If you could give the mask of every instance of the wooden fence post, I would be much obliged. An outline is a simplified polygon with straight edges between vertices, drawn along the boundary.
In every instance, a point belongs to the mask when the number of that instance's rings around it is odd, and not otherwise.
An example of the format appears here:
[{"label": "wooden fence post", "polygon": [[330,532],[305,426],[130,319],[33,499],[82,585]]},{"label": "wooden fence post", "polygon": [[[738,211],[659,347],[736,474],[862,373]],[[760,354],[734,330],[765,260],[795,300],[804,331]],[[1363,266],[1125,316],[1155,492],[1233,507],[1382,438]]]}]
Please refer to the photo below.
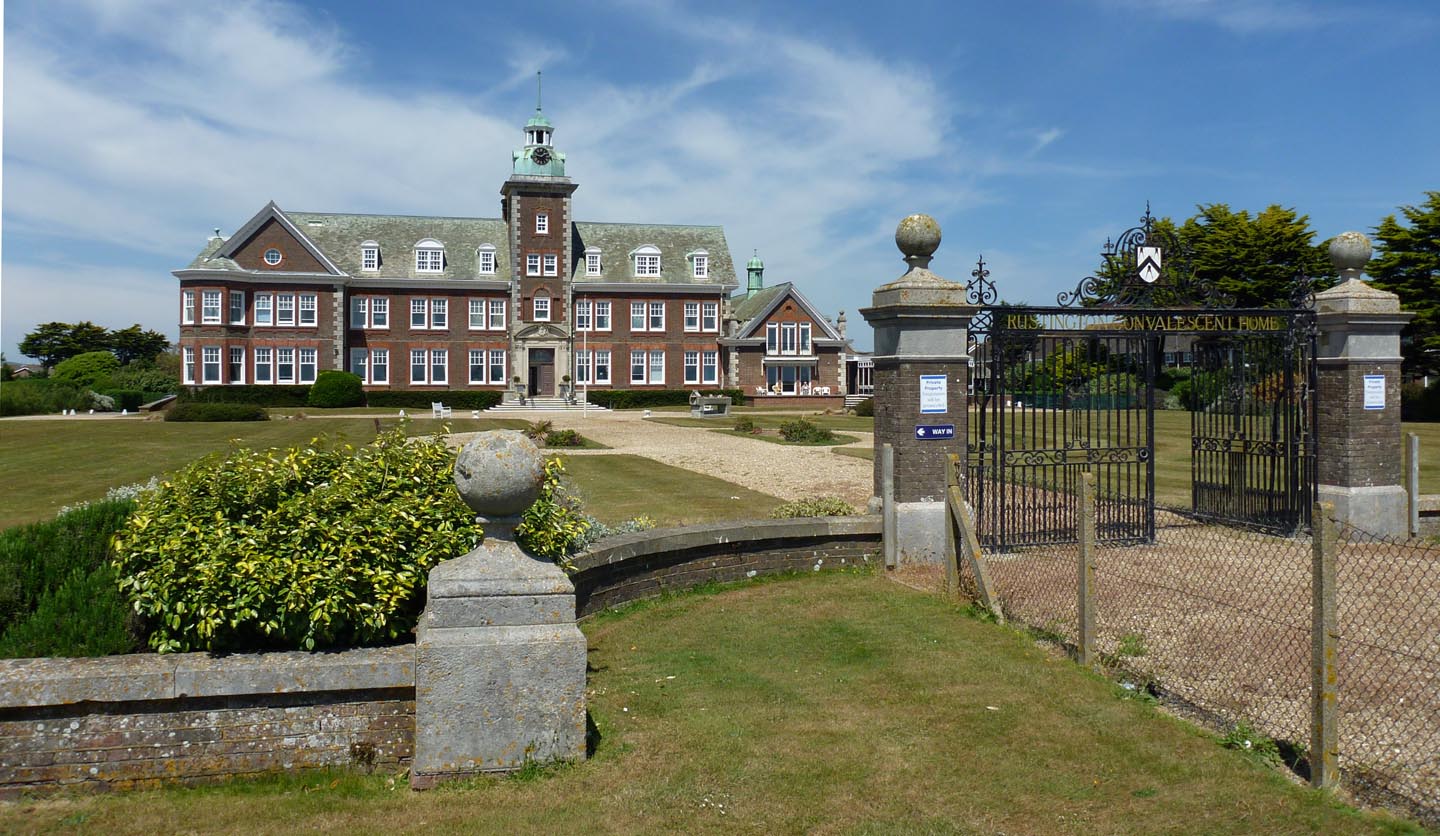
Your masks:
[{"label": "wooden fence post", "polygon": [[1335,594],[1337,535],[1333,503],[1316,502],[1312,514],[1312,722],[1309,759],[1311,785],[1318,788],[1334,787],[1338,778],[1337,739],[1337,680]]},{"label": "wooden fence post", "polygon": [[1419,510],[1420,500],[1419,477],[1419,452],[1420,440],[1417,433],[1407,433],[1405,437],[1405,474],[1408,503],[1408,529],[1411,537],[1418,537],[1420,532]]},{"label": "wooden fence post", "polygon": [[[969,562],[981,602],[1002,625],[1006,620],[991,582],[978,537],[976,523],[963,497],[963,492],[958,482],[953,477],[948,486],[947,502],[949,514],[953,528],[960,532],[960,539],[954,545],[956,584],[958,589],[958,569],[959,553],[963,548]],[[952,476],[956,471],[959,457],[952,454],[949,465]]]},{"label": "wooden fence post", "polygon": [[884,562],[887,568],[894,569],[898,565],[897,520],[895,501],[895,480],[894,449],[892,444],[886,443],[881,448],[881,462],[882,538]]},{"label": "wooden fence post", "polygon": [[1094,573],[1094,556],[1096,536],[1096,513],[1093,473],[1087,471],[1081,474],[1078,519],[1079,529],[1078,592],[1078,653],[1080,665],[1090,667],[1093,663],[1095,632],[1095,615],[1093,595]]}]

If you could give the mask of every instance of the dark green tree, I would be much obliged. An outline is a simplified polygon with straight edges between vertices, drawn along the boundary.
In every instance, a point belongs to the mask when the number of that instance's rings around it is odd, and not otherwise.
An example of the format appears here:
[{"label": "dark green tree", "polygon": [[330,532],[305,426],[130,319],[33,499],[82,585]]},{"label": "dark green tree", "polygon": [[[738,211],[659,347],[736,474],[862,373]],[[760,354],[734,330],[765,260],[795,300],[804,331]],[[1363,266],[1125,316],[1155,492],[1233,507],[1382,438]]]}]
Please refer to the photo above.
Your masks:
[{"label": "dark green tree", "polygon": [[127,328],[116,330],[110,333],[110,348],[122,365],[136,361],[150,361],[169,347],[169,341],[165,335],[153,330],[145,330],[137,323]]},{"label": "dark green tree", "polygon": [[[1163,273],[1153,289],[1153,305],[1185,305],[1203,302],[1196,289],[1210,287],[1233,299],[1235,307],[1282,307],[1290,305],[1295,278],[1300,274],[1315,280],[1317,291],[1333,283],[1334,275],[1324,244],[1315,244],[1308,217],[1274,204],[1252,217],[1248,210],[1233,211],[1224,203],[1197,205],[1197,214],[1179,224],[1167,217],[1154,220],[1150,241],[1165,248]],[[1097,273],[1103,291],[1115,287],[1124,274],[1135,269],[1131,263],[1104,263]]]},{"label": "dark green tree", "polygon": [[53,322],[41,324],[21,340],[18,347],[26,355],[38,359],[47,370],[60,361],[85,353],[110,349],[110,334],[108,330],[87,320],[76,324]]},{"label": "dark green tree", "polygon": [[1424,203],[1419,206],[1399,206],[1406,223],[1401,223],[1393,213],[1382,220],[1375,231],[1378,254],[1369,264],[1367,270],[1374,286],[1398,294],[1402,309],[1415,313],[1414,317],[1402,333],[1403,368],[1406,376],[1440,375],[1440,191],[1427,191]]}]

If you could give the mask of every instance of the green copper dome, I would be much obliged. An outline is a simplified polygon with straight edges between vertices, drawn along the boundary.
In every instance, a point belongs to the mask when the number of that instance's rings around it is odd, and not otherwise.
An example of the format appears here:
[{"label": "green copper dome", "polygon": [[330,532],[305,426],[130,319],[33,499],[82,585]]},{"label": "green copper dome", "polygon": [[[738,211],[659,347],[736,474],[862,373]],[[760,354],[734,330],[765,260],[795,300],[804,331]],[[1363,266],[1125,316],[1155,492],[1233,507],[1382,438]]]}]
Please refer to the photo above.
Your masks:
[{"label": "green copper dome", "polygon": [[553,129],[553,125],[543,114],[537,107],[536,113],[526,124],[526,128],[540,127]]},{"label": "green copper dome", "polygon": [[763,261],[758,256],[758,252],[746,263],[747,270],[752,269],[764,269]]}]

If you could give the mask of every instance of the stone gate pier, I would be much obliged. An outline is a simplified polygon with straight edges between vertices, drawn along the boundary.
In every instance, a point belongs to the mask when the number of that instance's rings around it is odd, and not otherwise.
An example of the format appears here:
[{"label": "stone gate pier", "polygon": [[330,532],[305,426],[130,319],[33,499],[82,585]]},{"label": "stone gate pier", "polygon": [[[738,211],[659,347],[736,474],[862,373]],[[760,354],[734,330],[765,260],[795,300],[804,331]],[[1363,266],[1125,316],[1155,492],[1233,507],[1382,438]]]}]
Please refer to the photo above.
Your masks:
[{"label": "stone gate pier", "polygon": [[966,302],[966,285],[944,279],[927,269],[941,240],[941,228],[932,217],[920,213],[901,220],[894,239],[910,269],[903,276],[874,290],[871,307],[859,311],[874,328],[875,497],[882,496],[882,450],[887,443],[893,447],[896,551],[899,562],[940,563],[949,551],[950,533],[946,508],[946,464],[950,453],[964,454],[968,430],[969,357],[967,351],[968,328],[976,308]]}]

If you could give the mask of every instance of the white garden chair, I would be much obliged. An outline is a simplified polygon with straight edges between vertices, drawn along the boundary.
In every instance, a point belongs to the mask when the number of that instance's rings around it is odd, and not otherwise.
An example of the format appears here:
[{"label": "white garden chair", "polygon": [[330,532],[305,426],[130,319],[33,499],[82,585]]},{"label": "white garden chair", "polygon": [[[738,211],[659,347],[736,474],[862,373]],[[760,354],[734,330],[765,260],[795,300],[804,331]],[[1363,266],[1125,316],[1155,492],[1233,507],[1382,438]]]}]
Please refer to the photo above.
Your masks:
[{"label": "white garden chair", "polygon": [[452,408],[446,406],[440,402],[432,402],[432,418],[450,418],[453,412]]}]

